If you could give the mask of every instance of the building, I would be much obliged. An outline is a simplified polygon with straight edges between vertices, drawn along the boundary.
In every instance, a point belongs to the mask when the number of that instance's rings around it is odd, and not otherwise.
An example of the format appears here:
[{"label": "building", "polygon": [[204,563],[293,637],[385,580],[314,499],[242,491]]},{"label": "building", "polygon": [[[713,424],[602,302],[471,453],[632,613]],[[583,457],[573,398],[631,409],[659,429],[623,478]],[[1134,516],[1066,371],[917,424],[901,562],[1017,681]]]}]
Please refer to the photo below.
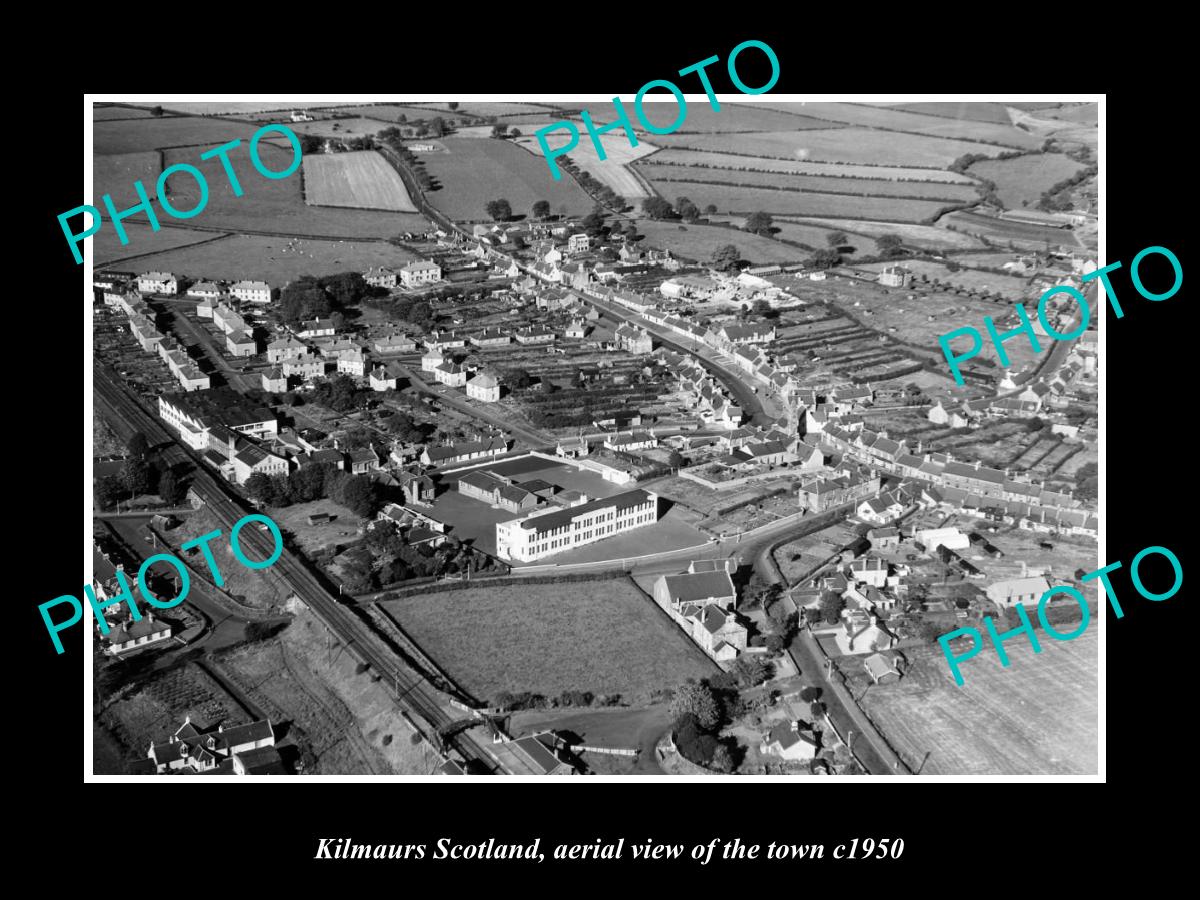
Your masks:
[{"label": "building", "polygon": [[369,378],[369,385],[372,390],[379,392],[397,389],[399,380],[399,370],[392,364],[374,366],[371,370]]},{"label": "building", "polygon": [[989,599],[1002,609],[1012,607],[1019,603],[1024,606],[1036,606],[1044,594],[1051,589],[1044,575],[998,581],[986,587],[985,593]]},{"label": "building", "polygon": [[404,333],[395,333],[383,336],[374,341],[373,348],[379,354],[409,353],[415,351],[417,346],[416,342]]},{"label": "building", "polygon": [[181,436],[185,444],[195,450],[202,451],[209,448],[209,433],[218,426],[224,426],[236,432],[261,440],[269,440],[278,435],[278,423],[270,409],[250,406],[242,396],[227,388],[218,388],[183,394],[163,394],[158,397],[159,416]]},{"label": "building", "polygon": [[137,281],[137,288],[139,292],[149,294],[176,295],[178,291],[178,279],[173,274],[165,272],[157,272],[151,271],[138,276]]},{"label": "building", "polygon": [[152,611],[147,610],[140,620],[134,621],[130,615],[125,621],[116,624],[110,623],[109,633],[102,638],[106,643],[103,652],[116,656],[170,639],[171,635],[171,626],[161,620],[155,619]]},{"label": "building", "polygon": [[298,333],[299,337],[304,338],[312,338],[330,336],[334,336],[336,331],[332,318],[318,319],[303,321],[301,330]]},{"label": "building", "polygon": [[759,750],[764,754],[776,756],[790,761],[804,762],[813,760],[820,748],[818,743],[809,732],[801,729],[799,721],[783,721],[773,727],[763,740]]},{"label": "building", "polygon": [[337,372],[347,374],[361,378],[365,376],[368,357],[358,348],[341,353],[337,360]]},{"label": "building", "polygon": [[448,361],[444,361],[433,370],[434,380],[451,387],[461,387],[465,385],[467,380],[467,372],[461,365]]},{"label": "building", "polygon": [[400,279],[404,287],[409,288],[439,282],[442,277],[442,270],[438,264],[428,261],[418,261],[403,267],[400,271]]},{"label": "building", "polygon": [[532,774],[544,776],[572,776],[576,774],[576,768],[562,756],[559,746],[559,742],[551,732],[543,732],[505,742],[504,746],[508,749],[530,769]]},{"label": "building", "polygon": [[926,548],[926,552],[931,553],[935,552],[939,546],[944,546],[952,550],[960,550],[969,548],[970,544],[969,536],[962,533],[956,528],[952,527],[945,528],[917,530],[912,536]]},{"label": "building", "polygon": [[487,346],[506,346],[511,343],[511,336],[506,332],[498,328],[488,328],[479,334],[471,337],[470,341],[473,345],[482,347]]},{"label": "building", "polygon": [[438,350],[434,349],[430,349],[421,357],[421,366],[423,372],[433,372],[444,362],[445,358],[443,354]]},{"label": "building", "polygon": [[888,287],[906,288],[910,285],[912,277],[911,271],[901,266],[889,266],[882,270],[877,278],[878,284]]},{"label": "building", "polygon": [[525,562],[555,554],[654,523],[658,517],[658,496],[652,492],[637,489],[609,497],[554,511],[536,512],[524,518],[496,524],[497,552],[500,557]]},{"label": "building", "polygon": [[508,441],[499,435],[487,439],[440,446],[426,446],[422,451],[420,460],[423,465],[447,465],[479,459],[491,458],[506,453],[508,448]]},{"label": "building", "polygon": [[348,451],[347,455],[349,460],[351,474],[366,474],[379,468],[380,460],[376,451],[370,447]]},{"label": "building", "polygon": [[641,354],[650,354],[653,349],[653,341],[649,333],[643,329],[627,324],[623,324],[616,329],[615,336],[618,348],[626,352]]},{"label": "building", "polygon": [[668,612],[675,613],[690,605],[715,605],[723,609],[733,609],[736,604],[736,589],[727,569],[697,569],[697,563],[693,562],[688,572],[678,575],[661,576],[654,585],[653,594],[657,603]]},{"label": "building", "polygon": [[564,458],[574,459],[587,456],[590,451],[590,447],[586,438],[581,436],[576,438],[565,439],[558,441],[555,452],[557,456]]},{"label": "building", "polygon": [[407,503],[431,503],[435,496],[435,485],[431,478],[418,472],[406,471],[401,471],[396,476],[405,497]]},{"label": "building", "polygon": [[364,280],[368,285],[388,289],[392,289],[397,287],[398,279],[397,273],[391,269],[383,267],[375,267],[367,270],[364,274]]},{"label": "building", "polygon": [[475,470],[460,478],[457,483],[458,491],[469,497],[518,515],[529,512],[537,508],[541,500],[536,494],[514,483],[510,479],[498,476],[485,470]]},{"label": "building", "polygon": [[224,295],[224,291],[217,283],[206,281],[200,281],[191,286],[187,292],[187,296],[209,303],[207,316],[198,309],[197,314],[203,317],[211,317],[212,306]]},{"label": "building", "polygon": [[288,359],[302,356],[308,353],[308,348],[306,344],[289,335],[269,343],[267,349],[267,359],[269,363],[276,364]]},{"label": "building", "polygon": [[518,343],[525,344],[544,344],[553,342],[555,339],[555,334],[553,330],[543,325],[535,325],[518,331],[515,335],[515,339]]},{"label": "building", "polygon": [[271,288],[268,283],[261,281],[243,281],[236,282],[230,286],[229,293],[244,302],[263,304],[271,303]]},{"label": "building", "polygon": [[587,252],[590,248],[590,239],[588,235],[580,233],[571,235],[568,239],[567,244],[568,253],[576,253]]},{"label": "building", "polygon": [[246,357],[255,355],[257,351],[257,343],[251,336],[241,331],[233,331],[226,336],[227,353],[235,357]]},{"label": "building", "polygon": [[891,658],[881,653],[876,653],[864,659],[864,668],[875,684],[884,684],[893,683],[900,680],[901,673]]},{"label": "building", "polygon": [[262,389],[267,392],[280,393],[286,392],[288,388],[288,380],[281,367],[276,366],[267,370],[262,373]]},{"label": "building", "polygon": [[270,476],[288,474],[290,466],[287,460],[254,444],[248,444],[242,449],[233,455],[232,460],[234,481],[239,485],[244,484],[252,475],[259,474]]},{"label": "building", "polygon": [[466,382],[466,392],[468,397],[483,402],[497,402],[500,398],[500,384],[494,376],[486,373],[480,373]]},{"label": "building", "polygon": [[282,363],[282,369],[286,377],[298,376],[307,381],[318,377],[322,377],[325,373],[325,361],[321,358],[314,355],[305,353],[291,358],[284,359]]},{"label": "building", "polygon": [[658,439],[650,432],[633,432],[628,434],[611,435],[605,438],[603,445],[606,449],[617,451],[628,452],[658,447]]},{"label": "building", "polygon": [[270,720],[261,720],[227,728],[220,724],[215,732],[201,733],[190,721],[189,716],[180,728],[163,743],[151,743],[147,756],[154,764],[157,773],[176,772],[188,772],[201,773],[216,770],[227,770],[229,774],[234,774],[234,757],[275,745],[275,736]]}]

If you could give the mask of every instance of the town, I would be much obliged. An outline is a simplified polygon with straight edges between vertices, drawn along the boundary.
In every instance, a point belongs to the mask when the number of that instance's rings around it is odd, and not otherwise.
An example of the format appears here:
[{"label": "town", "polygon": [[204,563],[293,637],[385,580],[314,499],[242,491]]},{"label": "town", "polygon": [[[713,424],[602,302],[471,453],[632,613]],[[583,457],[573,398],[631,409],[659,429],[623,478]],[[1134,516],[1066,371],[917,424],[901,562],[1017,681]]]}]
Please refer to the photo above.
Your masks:
[{"label": "town", "polygon": [[[561,183],[546,174],[538,125],[587,115],[578,107],[492,102],[207,109],[112,104],[95,107],[97,189],[127,190],[130,169],[170,165],[183,145],[214,144],[286,120],[304,148],[301,175],[235,198],[211,169],[205,231],[169,228],[146,243],[147,222],[129,216],[130,246],[103,230],[93,236],[93,571],[89,590],[107,602],[154,553],[173,554],[191,577],[186,602],[134,617],[112,601],[94,631],[95,768],[108,774],[629,775],[713,774],[864,775],[1083,773],[1095,771],[1096,629],[1030,656],[1010,641],[1013,668],[980,657],[964,687],[948,672],[939,637],[994,627],[1070,630],[1096,608],[1099,373],[1097,332],[1071,297],[1096,298],[1094,104],[998,105],[952,120],[942,108],[770,103],[694,110],[686,132],[557,153]],[[960,356],[951,376],[938,337],[965,320],[1010,328],[1038,297],[1037,342],[1010,342],[1001,366],[982,355]],[[240,537],[250,559],[276,558],[269,569],[249,570],[226,544],[203,540],[248,516],[270,517],[283,541],[250,527]],[[1060,708],[1010,734],[994,711],[1054,691]],[[793,165],[770,151],[783,132],[818,149]],[[282,170],[293,148],[263,140],[262,165]],[[1042,165],[1037,210],[1012,198]],[[171,182],[171,203],[187,205],[189,187]]]}]

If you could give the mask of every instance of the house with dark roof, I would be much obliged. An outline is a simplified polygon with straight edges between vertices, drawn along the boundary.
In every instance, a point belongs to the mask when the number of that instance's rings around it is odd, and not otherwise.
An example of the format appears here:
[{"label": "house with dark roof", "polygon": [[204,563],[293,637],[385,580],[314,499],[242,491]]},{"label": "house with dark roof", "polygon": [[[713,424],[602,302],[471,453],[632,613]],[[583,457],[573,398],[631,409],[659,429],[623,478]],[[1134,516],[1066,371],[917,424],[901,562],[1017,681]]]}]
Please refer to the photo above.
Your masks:
[{"label": "house with dark roof", "polygon": [[777,756],[787,760],[800,762],[812,760],[821,748],[816,737],[807,725],[802,726],[801,722],[794,720],[777,723],[764,737],[759,749],[763,754]]},{"label": "house with dark roof", "polygon": [[518,759],[525,764],[532,774],[546,776],[569,776],[577,774],[577,770],[560,749],[560,742],[551,731],[545,731],[503,743],[506,749],[511,750]]},{"label": "house with dark roof", "polygon": [[109,633],[101,638],[105,642],[104,653],[116,656],[170,639],[172,631],[171,625],[160,619],[156,619],[152,611],[148,610],[135,622],[130,615],[124,620],[117,623],[110,623]]},{"label": "house with dark roof", "polygon": [[[147,756],[154,762],[157,773],[200,774],[224,767],[229,775],[236,772],[234,758],[251,751],[274,747],[275,735],[270,720],[260,720],[227,728],[222,724],[213,732],[201,733],[187,717],[182,726],[163,743],[151,743]],[[244,771],[263,765],[264,755],[249,756],[242,764]],[[256,774],[248,771],[240,774]]]}]

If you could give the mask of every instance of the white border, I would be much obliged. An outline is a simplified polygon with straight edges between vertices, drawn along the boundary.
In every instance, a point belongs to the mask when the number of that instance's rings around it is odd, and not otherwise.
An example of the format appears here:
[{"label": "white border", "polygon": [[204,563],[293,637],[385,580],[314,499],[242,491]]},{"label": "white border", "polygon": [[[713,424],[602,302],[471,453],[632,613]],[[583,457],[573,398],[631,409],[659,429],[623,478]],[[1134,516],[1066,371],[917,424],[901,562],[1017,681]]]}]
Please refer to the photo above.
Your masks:
[{"label": "white border", "polygon": [[[505,102],[612,103],[611,94],[535,93],[518,96],[483,94],[272,94],[84,94],[84,198],[93,198],[93,104],[99,102],[134,103],[165,103],[180,101],[312,103]],[[1067,783],[1103,783],[1106,779],[1106,648],[1107,614],[1097,588],[1099,641],[1098,672],[1098,775],[963,776],[922,775],[905,777],[873,775],[812,777],[777,775],[639,776],[598,775],[571,779],[556,779],[554,783],[659,782],[673,783],[694,782],[792,782],[813,785],[823,782],[844,782]],[[1098,103],[1098,266],[1106,259],[1106,94],[778,94],[769,92],[759,95],[717,93],[720,103],[754,103],[761,98],[779,102],[1090,102]],[[315,775],[287,778],[264,776],[213,778],[202,776],[152,779],[148,776],[92,774],[93,744],[92,629],[85,624],[81,629],[84,675],[84,783],[155,783],[328,782],[452,782],[463,779],[417,775]],[[84,524],[84,567],[90,581],[92,553],[92,451],[93,381],[92,292],[93,253],[91,240],[85,242],[83,271],[85,332],[84,413],[85,417],[84,508],[89,512]],[[1098,453],[1099,505],[1098,568],[1106,557],[1106,335],[1099,287],[1097,297],[1099,372],[1099,446]],[[539,776],[466,776],[464,780],[476,782],[546,782]],[[686,102],[706,102],[706,94],[686,93]],[[649,96],[645,102],[675,102]],[[632,96],[620,99],[631,104]]]}]

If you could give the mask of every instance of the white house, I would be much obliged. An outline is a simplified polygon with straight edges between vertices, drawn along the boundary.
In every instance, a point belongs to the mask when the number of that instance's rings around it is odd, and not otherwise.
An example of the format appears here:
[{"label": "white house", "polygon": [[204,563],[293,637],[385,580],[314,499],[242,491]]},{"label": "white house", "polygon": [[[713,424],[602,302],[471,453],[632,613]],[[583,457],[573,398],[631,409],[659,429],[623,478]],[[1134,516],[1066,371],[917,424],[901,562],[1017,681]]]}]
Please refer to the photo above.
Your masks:
[{"label": "white house", "polygon": [[138,276],[137,280],[138,292],[168,295],[174,295],[178,293],[178,280],[173,274],[164,272],[157,272],[151,271]]},{"label": "white house", "polygon": [[244,280],[233,283],[229,291],[232,295],[245,302],[264,304],[271,303],[271,287],[266,282],[258,281],[248,281]]},{"label": "white house", "polygon": [[1050,591],[1050,586],[1044,575],[998,581],[986,587],[985,592],[989,599],[1002,609],[1014,606],[1019,603],[1024,606],[1036,606],[1045,592]]},{"label": "white house", "polygon": [[466,392],[468,397],[483,402],[497,402],[500,398],[500,385],[495,377],[486,373],[480,373],[466,382]]},{"label": "white house", "polygon": [[970,545],[970,538],[952,526],[946,528],[926,529],[915,532],[913,537],[927,548],[927,552],[934,553],[940,545],[952,550],[968,549]]},{"label": "white house", "polygon": [[427,284],[434,284],[442,279],[442,271],[439,265],[430,261],[419,261],[409,264],[400,270],[400,278],[404,287],[412,287]]},{"label": "white house", "polygon": [[784,721],[775,726],[764,738],[759,750],[764,754],[777,756],[790,761],[803,762],[813,760],[819,749],[819,745],[809,733],[800,729],[798,721]]}]

